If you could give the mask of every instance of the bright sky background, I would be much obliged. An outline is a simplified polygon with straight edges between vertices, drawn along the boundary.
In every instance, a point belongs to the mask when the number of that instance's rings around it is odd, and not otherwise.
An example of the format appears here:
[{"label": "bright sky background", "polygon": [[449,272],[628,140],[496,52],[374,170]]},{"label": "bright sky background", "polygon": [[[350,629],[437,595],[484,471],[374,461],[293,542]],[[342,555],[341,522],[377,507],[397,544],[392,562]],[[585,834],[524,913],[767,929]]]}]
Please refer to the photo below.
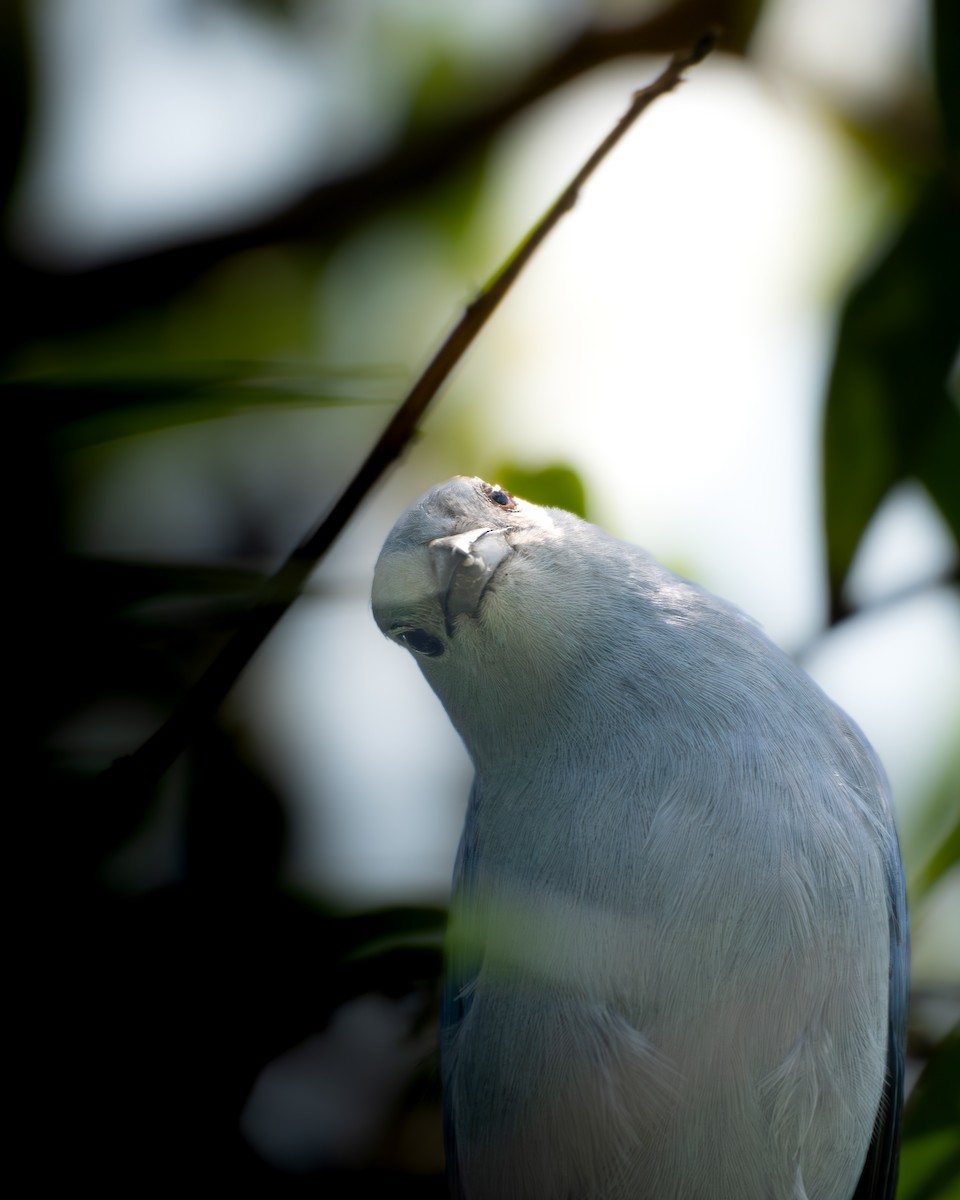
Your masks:
[{"label": "bright sky background", "polygon": [[[470,771],[464,752],[414,664],[380,638],[368,613],[367,590],[377,549],[399,511],[442,475],[481,472],[501,460],[568,461],[583,472],[597,523],[646,547],[751,612],[788,651],[804,645],[823,620],[816,457],[822,385],[829,359],[836,303],[887,210],[884,191],[816,106],[809,84],[866,99],[915,61],[923,37],[917,0],[781,0],[761,34],[764,78],[719,56],[694,70],[682,91],[657,103],[600,172],[481,339],[426,425],[427,433],[336,547],[318,577],[338,589],[338,599],[298,605],[245,676],[235,710],[253,715],[295,810],[293,876],[309,882],[317,873],[359,902],[446,892]],[[320,34],[298,46],[256,37],[238,15],[214,7],[188,38],[168,16],[176,0],[37,0],[57,88],[17,219],[24,236],[75,260],[118,248],[148,230],[160,238],[239,206],[269,203],[268,180],[311,176],[310,144],[335,159],[365,153],[383,136],[361,81],[323,52]],[[908,798],[930,785],[960,727],[960,612],[954,599],[933,595],[837,633],[806,664],[863,727],[886,763],[909,840]],[[660,63],[614,66],[574,85],[515,123],[497,154],[478,219],[495,267]],[[419,366],[478,282],[416,250],[410,228],[367,230],[342,248],[317,306],[336,307],[337,286],[370,285],[370,326],[355,335],[388,360]],[[950,557],[950,540],[918,488],[894,498],[858,564],[862,594],[875,596],[931,574]],[[123,493],[131,524],[123,529],[97,516],[116,511],[121,483],[107,479],[91,507],[89,549],[143,554],[175,544],[191,515],[184,507],[137,522],[137,498]],[[470,430],[476,453],[467,463],[442,460],[430,431]],[[363,5],[332,4],[334,19],[362,24]],[[495,5],[488,11],[502,23],[523,6]],[[372,259],[383,266],[373,284],[359,266]],[[308,440],[327,417],[303,424]],[[960,931],[948,954],[960,963]]]}]

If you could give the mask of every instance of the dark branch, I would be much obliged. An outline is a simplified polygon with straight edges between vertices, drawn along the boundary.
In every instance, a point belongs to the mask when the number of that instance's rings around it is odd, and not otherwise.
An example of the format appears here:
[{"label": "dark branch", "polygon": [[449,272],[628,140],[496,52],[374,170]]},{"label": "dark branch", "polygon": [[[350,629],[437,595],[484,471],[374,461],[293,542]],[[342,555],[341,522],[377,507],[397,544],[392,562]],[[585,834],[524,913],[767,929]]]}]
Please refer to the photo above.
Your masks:
[{"label": "dark branch", "polygon": [[8,294],[17,297],[0,330],[0,350],[12,348],[36,337],[71,334],[170,298],[229,255],[264,245],[308,240],[329,244],[369,215],[437,183],[472,156],[482,151],[509,120],[538,100],[592,68],[625,56],[671,52],[677,45],[690,45],[704,28],[724,27],[724,49],[741,52],[750,30],[742,21],[743,6],[734,0],[682,0],[654,17],[622,26],[586,29],[563,49],[482,108],[459,117],[448,125],[410,132],[381,159],[346,177],[320,183],[272,214],[219,234],[73,273],[46,270],[11,257],[4,265]]}]

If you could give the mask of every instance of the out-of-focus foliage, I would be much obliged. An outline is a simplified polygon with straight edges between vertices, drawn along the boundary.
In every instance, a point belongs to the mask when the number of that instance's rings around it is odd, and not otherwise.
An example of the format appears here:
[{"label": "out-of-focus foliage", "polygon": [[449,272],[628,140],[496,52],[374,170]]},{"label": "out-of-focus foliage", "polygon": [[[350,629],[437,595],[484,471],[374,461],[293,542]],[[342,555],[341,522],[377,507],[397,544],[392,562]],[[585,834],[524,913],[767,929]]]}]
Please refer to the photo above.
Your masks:
[{"label": "out-of-focus foliage", "polygon": [[837,604],[847,571],[869,522],[891,489],[908,477],[922,482],[958,538],[960,534],[960,491],[957,468],[960,457],[960,411],[949,389],[949,375],[957,348],[957,314],[960,310],[960,226],[955,184],[949,180],[945,174],[929,186],[882,264],[854,291],[843,318],[827,406],[825,428],[825,491],[831,588]]},{"label": "out-of-focus foliage", "polygon": [[960,744],[957,744],[945,765],[942,776],[931,791],[918,820],[914,822],[908,887],[911,900],[914,904],[920,903],[947,874],[960,868],[960,807],[957,795],[957,780],[960,775]]},{"label": "out-of-focus foliage", "polygon": [[[900,187],[907,181],[904,219],[887,250],[851,293],[842,313],[824,420],[824,506],[832,611],[837,617],[845,612],[844,582],[864,533],[890,490],[907,478],[921,482],[955,535],[960,540],[960,409],[955,377],[960,330],[960,11],[948,0],[932,4],[932,54],[939,123],[932,151],[922,161],[898,142],[896,130],[868,142],[888,171],[909,156],[910,171],[897,173]],[[931,1054],[906,1113],[899,1196],[913,1200],[943,1200],[960,1195],[960,1121],[956,1029]],[[960,868],[960,800],[958,796],[958,763],[953,761],[914,823],[914,842],[924,844],[924,860],[908,867],[911,901],[917,918],[935,886]]]},{"label": "out-of-focus foliage", "polygon": [[945,1038],[937,1054],[931,1057],[916,1085],[905,1118],[898,1200],[954,1200],[960,1193],[960,1088],[956,1085],[960,1075],[960,1027],[956,1027]]},{"label": "out-of-focus foliage", "polygon": [[[907,159],[911,168],[896,175],[906,194],[904,218],[889,247],[851,293],[843,309],[827,397],[824,425],[824,508],[832,612],[836,618],[847,612],[843,586],[862,537],[890,490],[908,478],[920,481],[960,541],[960,396],[956,389],[957,354],[960,349],[960,10],[948,0],[931,3],[931,45],[938,124],[931,151],[918,161],[913,146],[903,147],[895,130],[867,141],[888,172]],[[899,1196],[905,1200],[946,1200],[960,1196],[960,1102],[957,1028],[936,1049],[928,1048],[929,1059],[906,1110]],[[937,884],[960,869],[960,773],[955,757],[914,823],[915,842],[924,842],[924,860],[908,867],[910,900],[917,918]]]},{"label": "out-of-focus foliage", "polygon": [[70,448],[144,434],[171,427],[232,417],[244,413],[271,410],[386,403],[388,389],[395,393],[397,383],[387,372],[365,373],[358,370],[323,373],[283,362],[228,363],[202,364],[193,375],[158,371],[146,376],[115,376],[86,380],[78,374],[0,384],[0,395],[11,409],[33,412],[50,434],[59,434],[59,445]]},{"label": "out-of-focus foliage", "polygon": [[890,489],[908,477],[924,484],[956,536],[960,538],[960,494],[957,465],[960,460],[960,411],[948,389],[948,376],[957,348],[957,314],[960,310],[960,231],[956,198],[946,174],[929,188],[881,265],[860,285],[846,306],[826,411],[825,488],[831,587],[837,597],[864,531]]},{"label": "out-of-focus foliage", "polygon": [[[960,10],[947,0],[933,4],[935,88],[939,108],[935,147],[927,161],[917,166],[905,220],[888,251],[852,292],[843,312],[827,400],[824,428],[824,491],[830,587],[834,613],[842,611],[842,586],[866,527],[892,488],[909,477],[922,483],[960,541],[960,406],[951,382],[958,352],[960,300],[960,60]],[[898,148],[875,139],[873,152],[893,157]]]},{"label": "out-of-focus foliage", "polygon": [[[69,272],[35,264],[9,238],[0,249],[8,306],[0,332],[0,388],[20,482],[12,520],[29,543],[14,593],[32,668],[22,696],[35,729],[15,802],[27,808],[33,837],[17,894],[31,920],[28,979],[36,1026],[37,1162],[61,1161],[76,1177],[127,1190],[188,1179],[221,1186],[238,1173],[247,1193],[274,1197],[323,1187],[325,1194],[441,1195],[435,1082],[428,1054],[413,1083],[380,1080],[380,1133],[348,1160],[333,1153],[296,1171],[266,1161],[235,1128],[264,1067],[337,1024],[337,1011],[371,994],[389,998],[412,1029],[432,1021],[443,898],[356,914],[321,887],[306,896],[284,877],[284,851],[297,832],[290,803],[238,719],[224,715],[199,734],[154,794],[97,791],[91,780],[150,735],[221,647],[265,574],[326,509],[362,454],[395,375],[371,376],[370,363],[388,367],[395,344],[367,303],[384,245],[409,234],[410,270],[394,286],[423,312],[419,360],[452,312],[434,297],[451,269],[464,295],[479,259],[467,236],[489,149],[511,115],[602,61],[691,43],[717,17],[728,29],[727,51],[743,54],[763,3],[701,0],[646,6],[585,3],[531,11],[529,39],[496,71],[468,70],[473,49],[452,15],[441,32],[382,4],[369,29],[372,76],[401,45],[415,48],[390,140],[344,179],[325,177],[243,224]],[[902,228],[845,305],[827,403],[824,451],[826,536],[835,611],[857,545],[889,488],[909,474],[923,483],[956,533],[960,532],[960,419],[945,386],[960,314],[957,155],[960,123],[957,4],[940,0],[932,28],[943,135],[938,151],[906,181]],[[903,1196],[932,1200],[954,1195],[956,1042],[931,1055],[908,1123]],[[0,5],[0,211],[7,211],[38,109],[28,4]],[[158,479],[156,509],[180,506],[189,541],[158,532],[160,516],[143,504],[145,549],[126,558],[98,554],[94,537],[77,530],[127,517],[96,507],[102,478],[127,472]],[[955,771],[929,804],[929,854],[910,882],[917,899],[958,865]],[[586,513],[588,503],[575,464],[540,468],[517,461],[500,466],[498,482],[530,499]],[[282,28],[304,10],[291,0],[237,0]],[[316,417],[316,445],[265,433],[293,415]],[[194,499],[197,475],[219,502],[206,508]],[[897,159],[881,128],[870,131],[876,152]],[[198,14],[214,0],[179,6]]]},{"label": "out-of-focus foliage", "polygon": [[493,474],[503,487],[508,491],[537,504],[561,508],[587,518],[586,494],[582,480],[573,468],[560,463],[538,469],[527,468],[511,463],[502,465]]}]

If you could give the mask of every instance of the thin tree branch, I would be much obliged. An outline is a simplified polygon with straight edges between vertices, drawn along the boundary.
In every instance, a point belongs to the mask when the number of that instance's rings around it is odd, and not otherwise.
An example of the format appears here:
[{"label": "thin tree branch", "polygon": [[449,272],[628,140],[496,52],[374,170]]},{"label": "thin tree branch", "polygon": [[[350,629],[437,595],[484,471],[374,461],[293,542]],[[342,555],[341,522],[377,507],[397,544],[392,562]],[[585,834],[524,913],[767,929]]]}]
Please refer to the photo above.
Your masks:
[{"label": "thin tree branch", "polygon": [[323,181],[272,213],[219,233],[76,272],[59,272],[19,260],[9,246],[2,267],[9,294],[18,298],[0,327],[0,352],[37,337],[69,334],[109,321],[170,297],[230,255],[266,245],[311,240],[328,244],[374,211],[436,183],[486,147],[507,122],[529,106],[592,68],[630,55],[670,53],[676,46],[688,44],[705,28],[724,27],[724,49],[742,52],[752,25],[753,10],[741,0],[681,0],[652,16],[623,25],[590,27],[487,104],[433,128],[412,130],[382,158],[341,178]]},{"label": "thin tree branch", "polygon": [[588,159],[525,239],[467,309],[412,388],[368,456],[326,518],[295,549],[274,576],[266,582],[259,599],[240,622],[236,632],[199,680],[191,687],[163,725],[131,756],[120,760],[100,778],[112,787],[144,787],[153,785],[180,754],[200,725],[211,717],[257,649],[303,589],[306,580],[374,484],[405,447],[431,400],[499,305],[532,256],[563,216],[574,207],[581,188],[644,110],[657,99],[681,83],[683,70],[701,61],[715,45],[715,32],[705,34],[690,51],[676,54],[655,82],[635,93],[628,110]]}]

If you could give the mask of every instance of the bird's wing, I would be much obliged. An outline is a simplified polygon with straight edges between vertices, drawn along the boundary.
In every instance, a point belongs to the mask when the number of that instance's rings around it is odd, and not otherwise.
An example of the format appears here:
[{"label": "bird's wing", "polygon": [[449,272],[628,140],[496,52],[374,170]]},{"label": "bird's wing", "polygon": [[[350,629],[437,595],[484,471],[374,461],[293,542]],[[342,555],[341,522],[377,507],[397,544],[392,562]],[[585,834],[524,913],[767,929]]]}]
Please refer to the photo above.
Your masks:
[{"label": "bird's wing", "polygon": [[904,1067],[909,981],[909,934],[903,869],[894,835],[888,852],[887,877],[890,919],[890,974],[886,1081],[864,1167],[852,1200],[893,1200],[896,1188],[899,1159],[900,1130],[903,1104]]},{"label": "bird's wing", "polygon": [[[478,944],[474,937],[462,936],[455,929],[448,933],[445,948],[445,962],[440,1015],[441,1061],[449,1061],[448,1047],[470,1009],[473,987],[481,965],[478,956]],[[474,874],[476,826],[473,814],[479,801],[478,785],[475,779],[454,869],[451,913],[475,911],[470,894],[474,884]],[[460,1184],[453,1118],[445,1077],[443,1107],[445,1156],[450,1199],[457,1200],[462,1196]]]}]

